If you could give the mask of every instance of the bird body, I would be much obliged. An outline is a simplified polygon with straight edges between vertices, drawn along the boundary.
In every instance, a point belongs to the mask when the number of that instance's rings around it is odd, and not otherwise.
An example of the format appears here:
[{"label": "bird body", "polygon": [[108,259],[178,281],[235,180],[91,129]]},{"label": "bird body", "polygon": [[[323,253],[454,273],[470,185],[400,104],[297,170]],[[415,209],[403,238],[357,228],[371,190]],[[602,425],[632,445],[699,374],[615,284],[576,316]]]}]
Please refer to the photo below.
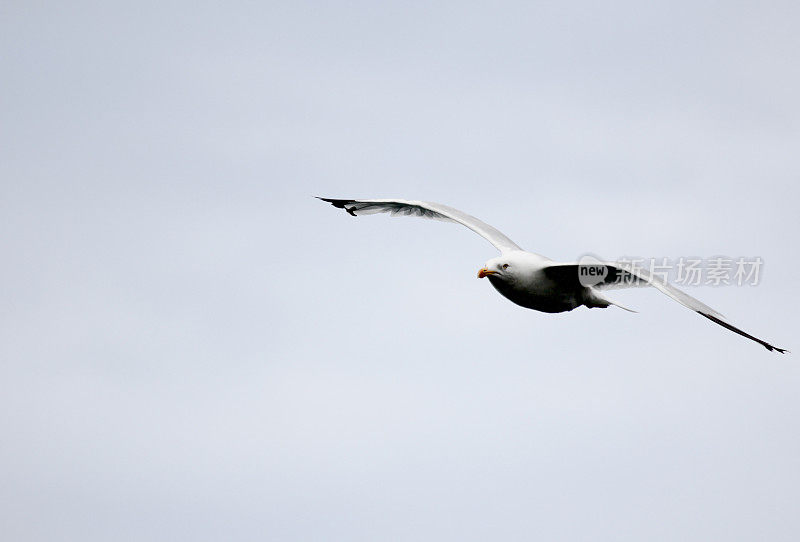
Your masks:
[{"label": "bird body", "polygon": [[585,288],[566,288],[545,274],[544,270],[552,261],[540,255],[524,251],[513,251],[487,262],[478,274],[479,278],[486,278],[499,293],[514,303],[523,307],[549,313],[569,311],[584,304],[583,299],[589,296],[584,292]]},{"label": "bird body", "polygon": [[785,349],[779,348],[747,333],[727,322],[722,315],[696,299],[643,269],[635,268],[628,262],[605,262],[591,258],[569,263],[560,263],[543,256],[524,250],[495,228],[459,210],[437,203],[397,199],[354,200],[319,198],[354,216],[384,212],[395,215],[416,216],[454,222],[464,225],[486,239],[501,252],[500,256],[490,259],[478,272],[478,278],[486,278],[499,293],[519,306],[547,313],[566,312],[581,306],[591,308],[606,308],[612,305],[634,312],[605,297],[602,292],[604,288],[643,285],[652,286],[681,304],[723,327],[760,344],[769,350],[784,353]]}]

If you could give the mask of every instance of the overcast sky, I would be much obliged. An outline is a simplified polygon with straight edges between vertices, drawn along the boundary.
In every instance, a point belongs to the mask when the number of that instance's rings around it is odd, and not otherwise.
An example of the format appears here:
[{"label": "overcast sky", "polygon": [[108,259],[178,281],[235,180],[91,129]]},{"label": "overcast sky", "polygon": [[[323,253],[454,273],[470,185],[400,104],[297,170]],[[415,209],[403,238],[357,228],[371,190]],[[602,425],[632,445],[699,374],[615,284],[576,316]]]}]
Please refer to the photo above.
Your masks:
[{"label": "overcast sky", "polygon": [[496,251],[484,240],[458,225],[408,218],[352,217],[311,197],[404,197],[445,203],[482,218],[527,249],[564,262],[582,257],[762,257],[759,285],[688,289],[742,328],[779,346],[797,350],[800,168],[800,9],[796,2],[504,3],[357,2],[129,2],[7,2],[0,6],[0,250],[0,282],[0,532],[16,541],[338,540],[797,541],[800,537],[800,371],[796,354],[779,355],[707,321],[655,291],[640,289],[609,294],[641,313],[583,308],[556,316],[525,310],[506,301],[475,273]]}]

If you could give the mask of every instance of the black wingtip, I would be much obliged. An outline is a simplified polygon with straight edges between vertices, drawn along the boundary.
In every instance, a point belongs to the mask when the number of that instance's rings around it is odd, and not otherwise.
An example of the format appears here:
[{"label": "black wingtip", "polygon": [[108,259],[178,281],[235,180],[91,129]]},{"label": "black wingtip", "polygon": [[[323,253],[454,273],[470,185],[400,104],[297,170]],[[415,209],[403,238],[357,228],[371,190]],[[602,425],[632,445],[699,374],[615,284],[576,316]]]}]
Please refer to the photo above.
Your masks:
[{"label": "black wingtip", "polygon": [[776,351],[783,354],[789,351],[785,349],[776,347],[743,331],[740,329],[718,318],[700,311],[696,311],[697,313],[706,318],[731,331],[754,341],[762,345],[769,351]]},{"label": "black wingtip", "polygon": [[354,207],[347,207],[346,205],[354,202],[354,200],[339,199],[316,197],[316,198],[326,202],[331,203],[334,207],[343,209],[349,214],[354,217],[358,216],[354,212]]},{"label": "black wingtip", "polygon": [[340,208],[344,208],[344,205],[353,200],[340,199],[326,198],[317,196],[316,198],[326,202],[330,203],[335,207]]}]

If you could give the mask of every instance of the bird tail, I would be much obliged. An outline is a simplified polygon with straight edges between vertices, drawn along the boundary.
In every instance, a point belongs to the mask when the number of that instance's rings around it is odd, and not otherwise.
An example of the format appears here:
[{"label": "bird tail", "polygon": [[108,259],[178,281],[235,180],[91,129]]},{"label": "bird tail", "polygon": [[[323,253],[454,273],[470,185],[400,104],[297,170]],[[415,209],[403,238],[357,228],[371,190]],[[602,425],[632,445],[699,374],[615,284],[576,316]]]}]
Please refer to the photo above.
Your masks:
[{"label": "bird tail", "polygon": [[585,303],[588,308],[606,308],[611,305],[616,306],[626,311],[634,313],[639,312],[624,306],[617,302],[609,299],[596,290],[591,288],[589,298]]},{"label": "bird tail", "polygon": [[620,304],[614,301],[609,300],[609,303],[622,309],[626,311],[634,313],[638,313],[638,311],[631,309]]}]

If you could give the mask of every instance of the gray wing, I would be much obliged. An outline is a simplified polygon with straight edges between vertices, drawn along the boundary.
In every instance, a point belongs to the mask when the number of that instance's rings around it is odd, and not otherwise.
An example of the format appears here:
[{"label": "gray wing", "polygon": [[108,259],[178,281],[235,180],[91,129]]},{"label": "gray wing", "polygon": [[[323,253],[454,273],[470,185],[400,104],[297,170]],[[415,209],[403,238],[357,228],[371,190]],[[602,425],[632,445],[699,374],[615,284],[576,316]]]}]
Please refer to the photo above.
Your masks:
[{"label": "gray wing", "polygon": [[749,334],[727,322],[724,316],[701,302],[646,270],[634,267],[630,262],[596,262],[588,265],[605,267],[605,273],[595,274],[593,279],[581,280],[581,268],[587,264],[555,264],[545,267],[543,271],[550,278],[566,284],[580,284],[598,289],[619,288],[642,286],[652,286],[681,304],[715,323],[762,345],[769,350],[784,353],[785,349],[779,348]]},{"label": "gray wing", "polygon": [[395,216],[416,216],[458,223],[467,227],[487,240],[502,253],[518,250],[523,250],[500,231],[472,216],[451,207],[437,203],[396,199],[368,199],[362,200],[334,199],[318,197],[317,199],[330,203],[335,207],[343,209],[352,216],[380,213],[388,213]]}]

